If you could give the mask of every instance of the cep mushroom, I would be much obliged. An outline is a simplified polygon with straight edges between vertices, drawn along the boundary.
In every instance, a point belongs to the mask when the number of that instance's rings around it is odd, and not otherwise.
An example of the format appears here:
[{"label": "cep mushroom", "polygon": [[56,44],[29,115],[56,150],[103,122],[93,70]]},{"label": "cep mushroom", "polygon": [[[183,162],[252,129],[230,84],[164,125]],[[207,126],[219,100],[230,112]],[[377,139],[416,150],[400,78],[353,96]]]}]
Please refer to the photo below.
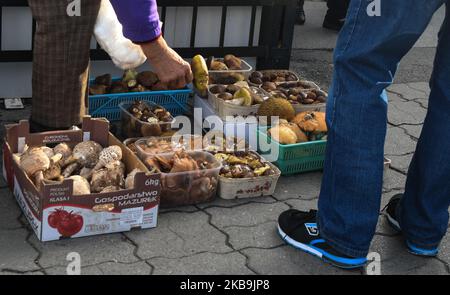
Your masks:
[{"label": "cep mushroom", "polygon": [[67,178],[71,175],[78,169],[82,167],[93,168],[97,163],[99,159],[99,155],[102,150],[102,146],[93,141],[87,141],[79,143],[75,146],[73,150],[73,154],[64,162],[66,167],[62,175]]},{"label": "cep mushroom", "polygon": [[137,173],[142,172],[139,168],[135,168],[135,169],[131,171],[128,175],[125,180],[125,188],[128,189],[133,189],[135,186],[135,177]]},{"label": "cep mushroom", "polygon": [[75,175],[68,178],[73,180],[73,195],[76,196],[83,195],[87,195],[91,194],[90,184],[89,183],[86,179],[78,175]]},{"label": "cep mushroom", "polygon": [[124,187],[125,179],[124,180],[125,170],[125,166],[121,161],[117,161],[110,164],[106,167],[100,169],[93,172],[91,182],[91,190],[98,193],[102,191],[109,186]]},{"label": "cep mushroom", "polygon": [[25,151],[20,158],[20,166],[25,172],[32,180],[35,184],[39,184],[44,178],[44,171],[50,167],[50,159],[42,148],[38,147],[32,147]]},{"label": "cep mushroom", "polygon": [[53,148],[54,155],[55,154],[61,154],[62,156],[62,161],[64,162],[68,159],[69,159],[72,154],[72,149],[65,143],[61,143],[59,144]]}]

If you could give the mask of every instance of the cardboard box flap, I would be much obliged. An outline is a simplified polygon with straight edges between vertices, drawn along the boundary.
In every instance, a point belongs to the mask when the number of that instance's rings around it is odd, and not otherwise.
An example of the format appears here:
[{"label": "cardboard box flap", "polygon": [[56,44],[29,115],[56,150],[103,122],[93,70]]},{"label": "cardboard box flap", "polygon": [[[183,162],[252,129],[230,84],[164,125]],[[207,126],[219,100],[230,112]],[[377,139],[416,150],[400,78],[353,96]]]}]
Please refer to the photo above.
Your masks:
[{"label": "cardboard box flap", "polygon": [[82,130],[71,130],[53,131],[38,133],[30,133],[30,127],[28,121],[23,120],[16,124],[6,126],[7,132],[7,141],[13,152],[22,152],[25,145],[34,146],[44,145],[53,143],[70,142],[78,143],[82,141],[93,140],[104,146],[108,146],[109,123],[106,119],[98,118],[95,119],[88,116],[83,118]]}]

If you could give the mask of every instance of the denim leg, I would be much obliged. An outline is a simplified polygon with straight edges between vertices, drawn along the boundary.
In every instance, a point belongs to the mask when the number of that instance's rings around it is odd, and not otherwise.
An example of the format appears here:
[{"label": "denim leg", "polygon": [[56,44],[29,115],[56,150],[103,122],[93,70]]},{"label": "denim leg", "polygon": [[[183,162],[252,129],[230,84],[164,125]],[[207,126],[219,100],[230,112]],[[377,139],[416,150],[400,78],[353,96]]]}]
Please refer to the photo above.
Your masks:
[{"label": "denim leg", "polygon": [[434,13],[446,0],[399,0],[381,1],[381,16],[370,17],[366,7],[373,1],[363,0],[352,0],[347,15],[347,21],[338,39],[334,59],[334,76],[327,107],[327,122],[329,130],[324,172],[319,202],[318,222],[322,236],[336,249],[350,256],[361,257],[367,254],[377,224],[382,190],[384,145],[387,117],[387,96],[384,89],[391,84],[399,61],[411,48],[426,28]]},{"label": "denim leg", "polygon": [[436,248],[447,230],[449,218],[448,209],[450,205],[450,137],[450,80],[450,7],[447,3],[446,18],[439,34],[439,43],[434,65],[434,71],[430,84],[431,90],[428,111],[423,128],[408,174],[405,194],[399,207],[400,224],[407,239],[415,245],[425,248]]}]

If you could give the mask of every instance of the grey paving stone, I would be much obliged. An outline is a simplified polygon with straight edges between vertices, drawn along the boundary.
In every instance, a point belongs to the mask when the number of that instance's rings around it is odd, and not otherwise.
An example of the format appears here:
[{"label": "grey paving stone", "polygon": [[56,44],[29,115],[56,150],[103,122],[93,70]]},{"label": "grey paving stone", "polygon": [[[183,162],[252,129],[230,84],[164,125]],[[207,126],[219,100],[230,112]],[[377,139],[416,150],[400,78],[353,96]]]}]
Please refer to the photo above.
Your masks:
[{"label": "grey paving stone", "polygon": [[283,246],[275,249],[247,249],[242,251],[249,259],[248,266],[259,274],[268,275],[312,275],[317,274],[338,275],[359,275],[361,271],[345,271],[324,263],[321,260],[294,248],[289,246]]},{"label": "grey paving stone", "polygon": [[414,152],[416,147],[417,142],[408,135],[405,130],[399,127],[388,127],[385,144],[385,153],[388,157],[392,155],[402,155]]},{"label": "grey paving stone", "polygon": [[229,241],[233,247],[233,248],[238,250],[251,247],[258,248],[271,248],[282,245],[283,242],[278,235],[276,231],[277,226],[277,222],[273,221],[253,226],[230,226],[222,230],[227,233],[229,237]]},{"label": "grey paving stone", "polygon": [[423,123],[424,121],[427,110],[418,103],[414,101],[406,101],[402,100],[399,96],[395,94],[390,95],[391,98],[388,109],[388,119],[389,123],[396,125],[405,124],[414,124]]},{"label": "grey paving stone", "polygon": [[424,85],[424,83],[408,83],[404,84],[395,84],[391,85],[388,89],[388,92],[401,97],[402,98],[406,100],[414,100],[420,98],[428,98],[429,93],[429,89],[428,85]]},{"label": "grey paving stone", "polygon": [[262,197],[248,198],[237,199],[227,200],[220,198],[216,198],[213,202],[205,203],[196,206],[203,209],[207,208],[214,207],[234,207],[250,203],[273,203],[277,201],[271,196],[266,196]]},{"label": "grey paving stone", "polygon": [[21,214],[21,211],[17,204],[15,199],[10,190],[6,188],[4,189],[0,189],[0,230],[7,229],[12,229],[21,228],[22,226],[18,219]]},{"label": "grey paving stone", "polygon": [[192,212],[199,211],[197,210],[199,209],[194,206],[180,206],[182,207],[168,208],[161,209],[160,208],[159,213],[164,213],[164,214],[172,212]]},{"label": "grey paving stone", "polygon": [[233,208],[210,208],[205,210],[212,215],[211,222],[220,228],[224,228],[232,226],[252,226],[272,221],[276,221],[280,213],[290,208],[287,205],[282,203],[266,204],[261,204],[249,204]]},{"label": "grey paving stone", "polygon": [[443,239],[441,242],[439,251],[438,258],[444,262],[447,266],[447,270],[450,274],[450,228],[447,232],[447,234]]},{"label": "grey paving stone", "polygon": [[154,229],[143,231],[134,231],[124,234],[138,245],[137,254],[140,258],[147,259],[157,257],[174,258],[191,255],[205,251],[221,253],[233,251],[226,244],[226,236],[208,223],[209,216],[203,212],[195,212],[193,213],[170,213],[159,216],[158,227]]},{"label": "grey paving stone", "polygon": [[[143,261],[132,263],[126,263],[108,262],[90,266],[86,266],[81,268],[81,275],[148,275],[152,273],[152,268],[147,264]],[[46,273],[50,275],[67,275],[67,271],[65,267],[55,267],[53,268],[46,269]]]},{"label": "grey paving stone", "polygon": [[391,169],[390,169],[385,172],[385,174],[383,186],[383,190],[385,191],[394,190],[392,189],[400,190],[404,189],[406,180],[406,176],[405,175]]},{"label": "grey paving stone", "polygon": [[395,237],[375,236],[371,246],[370,251],[379,253],[381,257],[381,273],[385,275],[396,275],[419,274],[448,274],[445,264],[434,258],[426,258],[418,257],[408,253],[404,245],[403,239],[400,237]]},{"label": "grey paving stone", "polygon": [[284,176],[280,178],[275,192],[274,197],[279,200],[283,200],[287,199],[300,197],[304,199],[310,199],[317,198],[319,195],[322,176],[322,172],[312,172],[291,176]]},{"label": "grey paving stone", "polygon": [[402,127],[408,135],[410,135],[417,139],[419,138],[423,127],[423,125],[403,125]]},{"label": "grey paving stone", "polygon": [[381,214],[378,221],[376,230],[376,234],[382,235],[393,236],[397,236],[400,234],[394,230],[388,223],[385,216]]},{"label": "grey paving stone", "polygon": [[244,275],[253,274],[251,270],[246,267],[246,257],[243,255],[236,252],[226,254],[208,253],[202,253],[179,259],[156,258],[148,261],[155,267],[154,274],[159,275],[227,275],[240,274]]},{"label": "grey paving stone", "polygon": [[7,271],[3,272],[0,272],[0,276],[5,275],[46,275],[41,271],[25,272],[21,273],[23,272],[14,272]]},{"label": "grey paving stone", "polygon": [[70,263],[67,260],[67,255],[72,252],[80,253],[82,266],[95,264],[112,261],[123,262],[127,263],[139,260],[133,254],[135,247],[120,234],[110,234],[104,235],[66,240],[55,241],[42,243],[34,236],[29,241],[40,251],[41,255],[39,261],[40,265],[45,268],[60,266],[65,267]]},{"label": "grey paving stone", "polygon": [[390,155],[389,157],[392,161],[391,167],[392,167],[401,171],[404,173],[407,173],[408,171],[409,166],[413,157],[413,154],[408,154],[410,155],[404,155],[400,156]]},{"label": "grey paving stone", "polygon": [[286,203],[291,206],[292,206],[293,209],[295,209],[303,211],[308,211],[312,209],[317,209],[318,203],[318,199],[310,200],[292,199],[294,200],[287,200]]},{"label": "grey paving stone", "polygon": [[7,271],[12,271],[26,272],[33,271],[41,269],[35,262],[39,254],[26,240],[29,234],[25,229],[18,229],[16,230],[0,230],[0,270]]}]

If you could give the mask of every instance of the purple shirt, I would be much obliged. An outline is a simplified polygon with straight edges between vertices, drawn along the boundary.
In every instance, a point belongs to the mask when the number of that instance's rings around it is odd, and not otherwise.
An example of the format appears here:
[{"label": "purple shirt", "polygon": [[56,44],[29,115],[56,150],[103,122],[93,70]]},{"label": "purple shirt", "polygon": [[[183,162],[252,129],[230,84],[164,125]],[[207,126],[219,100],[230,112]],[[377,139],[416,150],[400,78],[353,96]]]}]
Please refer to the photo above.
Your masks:
[{"label": "purple shirt", "polygon": [[147,42],[155,39],[162,34],[156,0],[110,0],[119,20],[123,27],[123,32],[124,36],[134,42],[138,43]]}]

